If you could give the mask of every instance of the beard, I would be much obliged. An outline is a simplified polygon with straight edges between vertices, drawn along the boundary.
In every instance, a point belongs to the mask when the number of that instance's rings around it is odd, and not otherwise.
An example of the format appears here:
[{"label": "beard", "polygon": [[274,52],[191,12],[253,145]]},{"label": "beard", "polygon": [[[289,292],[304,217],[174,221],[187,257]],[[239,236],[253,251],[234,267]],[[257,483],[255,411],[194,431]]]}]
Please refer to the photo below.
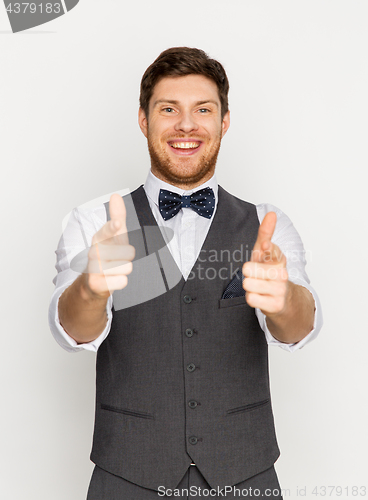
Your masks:
[{"label": "beard", "polygon": [[[151,138],[148,129],[148,148],[151,160],[151,170],[161,179],[170,184],[181,186],[194,187],[201,184],[202,179],[206,180],[213,176],[221,143],[221,134],[217,139],[211,147],[209,151],[204,151],[199,158],[194,160],[192,157],[180,157],[174,162],[160,144]],[[201,140],[206,138],[196,135],[193,139]],[[184,136],[170,137],[167,139],[179,139]],[[162,144],[167,144],[163,138]]]}]

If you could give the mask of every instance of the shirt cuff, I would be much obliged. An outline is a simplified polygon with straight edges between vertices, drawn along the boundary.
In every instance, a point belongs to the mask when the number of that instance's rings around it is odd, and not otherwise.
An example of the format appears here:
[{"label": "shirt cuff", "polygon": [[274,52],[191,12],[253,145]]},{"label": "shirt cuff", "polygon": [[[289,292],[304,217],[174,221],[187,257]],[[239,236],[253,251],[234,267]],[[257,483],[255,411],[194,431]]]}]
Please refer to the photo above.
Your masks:
[{"label": "shirt cuff", "polygon": [[266,317],[257,307],[255,312],[262,330],[263,330],[268,344],[278,346],[289,352],[293,352],[300,349],[316,338],[323,325],[323,320],[321,306],[318,296],[313,288],[307,282],[302,279],[298,278],[289,277],[290,281],[298,285],[303,286],[310,291],[314,299],[315,305],[315,311],[313,328],[309,334],[297,343],[292,343],[290,344],[279,341],[273,337],[267,326]]},{"label": "shirt cuff", "polygon": [[74,339],[69,336],[60,323],[58,313],[58,304],[61,294],[74,282],[72,281],[55,290],[50,302],[49,311],[49,323],[51,331],[57,343],[64,349],[69,352],[77,352],[85,350],[96,352],[101,344],[107,336],[110,330],[112,319],[112,296],[109,297],[106,307],[107,321],[105,328],[101,334],[93,341],[86,343],[78,344]]}]

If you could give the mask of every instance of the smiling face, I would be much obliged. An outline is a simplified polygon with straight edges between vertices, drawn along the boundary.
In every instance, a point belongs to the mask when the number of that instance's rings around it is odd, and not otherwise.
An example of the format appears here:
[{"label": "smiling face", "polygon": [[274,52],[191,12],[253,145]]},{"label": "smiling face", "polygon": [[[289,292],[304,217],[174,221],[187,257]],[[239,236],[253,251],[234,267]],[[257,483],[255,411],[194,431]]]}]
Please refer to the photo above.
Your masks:
[{"label": "smiling face", "polygon": [[139,124],[148,141],[148,146],[151,159],[151,169],[154,175],[167,182],[183,189],[191,189],[207,181],[213,175],[221,141],[229,126],[229,111],[221,119],[221,106],[216,84],[211,80],[201,75],[188,75],[177,77],[166,77],[159,81],[155,87],[149,105],[149,117],[147,118],[143,110],[139,109]]}]

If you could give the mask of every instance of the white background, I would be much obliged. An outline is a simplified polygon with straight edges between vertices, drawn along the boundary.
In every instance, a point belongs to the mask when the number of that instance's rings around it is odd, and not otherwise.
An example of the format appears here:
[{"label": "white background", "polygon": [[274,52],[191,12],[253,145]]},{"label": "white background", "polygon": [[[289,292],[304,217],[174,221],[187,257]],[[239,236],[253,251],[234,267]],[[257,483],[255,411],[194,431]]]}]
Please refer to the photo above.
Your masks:
[{"label": "white background", "polygon": [[27,32],[12,35],[4,7],[0,6],[0,74],[1,256],[1,344],[0,463],[1,498],[8,500],[84,500],[93,466],[89,461],[94,412],[94,355],[90,353],[68,354],[57,345],[49,331],[47,321],[48,302],[53,289],[55,250],[61,231],[61,220],[73,207],[120,188],[133,189],[144,182],[149,166],[146,142],[136,123],[140,79],[147,66],[167,47],[183,45],[200,47],[223,63],[230,79],[231,127],[222,144],[217,173],[220,184],[230,192],[253,203],[271,202],[289,215],[303,239],[309,257],[308,274],[323,303],[325,325],[318,339],[294,355],[277,348],[270,349],[270,373],[277,434],[282,454],[276,466],[282,488],[291,489],[289,498],[298,499],[297,488],[306,488],[306,499],[321,498],[311,493],[315,486],[343,486],[351,491],[340,498],[353,498],[351,487],[367,485],[367,319],[367,241],[365,208],[367,168],[368,96],[368,2],[356,0],[276,0],[202,0],[198,2],[95,0],[81,0],[75,9],[63,17]]}]

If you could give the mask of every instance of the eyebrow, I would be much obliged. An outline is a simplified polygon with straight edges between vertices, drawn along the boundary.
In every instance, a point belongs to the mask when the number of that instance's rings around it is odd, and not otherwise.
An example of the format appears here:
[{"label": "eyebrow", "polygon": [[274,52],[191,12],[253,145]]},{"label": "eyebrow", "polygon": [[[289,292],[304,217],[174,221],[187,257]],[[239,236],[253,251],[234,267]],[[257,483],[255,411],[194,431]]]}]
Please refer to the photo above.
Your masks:
[{"label": "eyebrow", "polygon": [[[154,102],[153,108],[159,104],[163,104],[163,103],[167,104],[171,104],[176,105],[180,104],[179,101],[175,100],[172,100],[160,99]],[[218,108],[218,104],[216,101],[212,100],[205,100],[201,101],[198,101],[194,104],[197,106],[197,105],[201,105],[211,103],[217,106]]]}]

